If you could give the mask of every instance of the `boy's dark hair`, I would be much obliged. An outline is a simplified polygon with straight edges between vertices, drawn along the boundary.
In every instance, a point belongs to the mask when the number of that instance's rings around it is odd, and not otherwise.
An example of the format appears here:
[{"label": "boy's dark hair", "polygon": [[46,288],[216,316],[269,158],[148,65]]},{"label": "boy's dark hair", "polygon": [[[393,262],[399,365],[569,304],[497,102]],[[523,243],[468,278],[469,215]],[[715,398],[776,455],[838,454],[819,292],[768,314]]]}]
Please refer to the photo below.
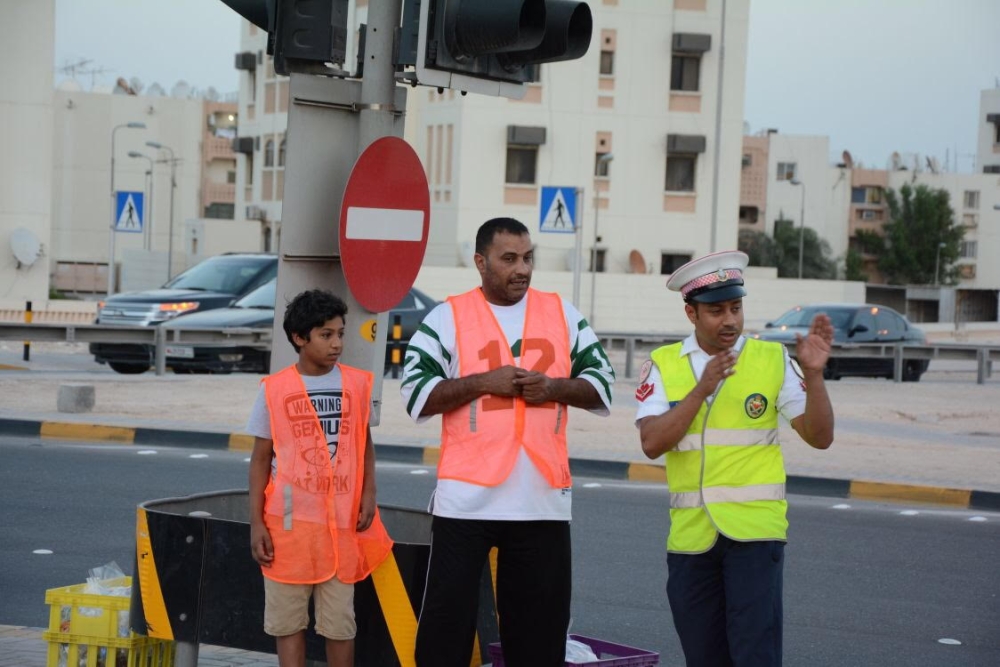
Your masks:
[{"label": "boy's dark hair", "polygon": [[526,235],[530,234],[528,228],[522,223],[516,219],[503,217],[491,219],[482,224],[477,233],[475,248],[475,252],[481,255],[485,255],[495,236],[499,233],[508,233],[516,235]]},{"label": "boy's dark hair", "polygon": [[308,342],[312,329],[323,326],[326,322],[339,316],[346,321],[347,305],[342,299],[328,291],[318,289],[305,291],[295,296],[286,308],[283,321],[283,328],[289,341],[297,353],[300,349],[293,340],[293,334],[297,334]]}]

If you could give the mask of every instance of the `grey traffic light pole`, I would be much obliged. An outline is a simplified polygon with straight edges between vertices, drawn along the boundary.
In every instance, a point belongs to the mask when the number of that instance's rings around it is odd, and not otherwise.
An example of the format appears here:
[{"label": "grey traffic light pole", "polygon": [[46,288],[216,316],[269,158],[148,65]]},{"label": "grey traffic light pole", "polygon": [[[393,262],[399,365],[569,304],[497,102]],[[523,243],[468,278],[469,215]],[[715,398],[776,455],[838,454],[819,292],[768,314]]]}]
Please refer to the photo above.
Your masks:
[{"label": "grey traffic light pole", "polygon": [[[345,280],[339,245],[339,225],[343,195],[352,170],[361,152],[377,139],[387,136],[402,137],[407,90],[394,82],[393,41],[401,16],[401,0],[383,0],[370,3],[365,37],[363,77],[360,81],[342,78],[347,73],[329,69],[331,76],[299,73],[291,62],[285,185],[282,208],[277,287],[277,309],[303,290],[321,287],[340,295],[348,304],[349,343],[345,347],[341,362],[374,372],[372,427],[379,423],[388,313],[371,313],[356,301]],[[272,372],[295,362],[295,351],[286,343],[281,317],[275,317],[271,368]],[[356,333],[363,323],[375,320],[375,340],[364,339]]]}]

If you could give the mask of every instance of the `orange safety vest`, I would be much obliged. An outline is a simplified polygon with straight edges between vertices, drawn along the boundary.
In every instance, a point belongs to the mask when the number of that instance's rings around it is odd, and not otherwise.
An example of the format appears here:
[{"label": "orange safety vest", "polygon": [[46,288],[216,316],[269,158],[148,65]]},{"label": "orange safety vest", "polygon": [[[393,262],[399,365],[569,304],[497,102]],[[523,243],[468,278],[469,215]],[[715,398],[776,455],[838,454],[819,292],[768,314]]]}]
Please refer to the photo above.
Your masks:
[{"label": "orange safety vest", "polygon": [[392,544],[377,511],[370,527],[358,533],[356,527],[361,498],[373,377],[371,373],[341,364],[342,384],[342,417],[335,463],[331,465],[327,439],[295,364],[264,379],[266,402],[269,410],[276,469],[265,490],[264,519],[273,543],[275,557],[270,568],[261,568],[264,575],[275,581],[302,584],[323,582],[335,576],[344,583],[354,583],[367,577],[389,554]]},{"label": "orange safety vest", "polygon": [[[566,439],[568,405],[552,402],[530,406],[521,398],[484,395],[471,402],[443,415],[441,452],[438,468],[438,479],[454,479],[483,486],[496,486],[506,480],[515,465],[521,446],[525,449],[530,459],[553,488],[565,488],[571,485]],[[571,371],[569,337],[561,297],[557,294],[528,289],[524,327],[520,343],[520,353],[513,352],[480,287],[449,299],[455,321],[459,378],[515,364],[515,356],[520,358],[520,366],[557,378],[569,378]]]}]

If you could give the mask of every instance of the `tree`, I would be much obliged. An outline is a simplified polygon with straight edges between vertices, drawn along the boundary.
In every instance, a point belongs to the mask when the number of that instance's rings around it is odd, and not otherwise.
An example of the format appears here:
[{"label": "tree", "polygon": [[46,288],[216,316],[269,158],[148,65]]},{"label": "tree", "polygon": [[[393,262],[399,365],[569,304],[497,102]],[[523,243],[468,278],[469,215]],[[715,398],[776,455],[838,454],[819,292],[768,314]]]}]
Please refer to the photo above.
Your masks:
[{"label": "tree", "polygon": [[[954,264],[960,257],[960,246],[964,236],[964,226],[956,225],[947,190],[930,188],[925,185],[918,185],[914,188],[907,184],[901,187],[898,193],[890,189],[886,191],[886,199],[889,209],[889,220],[883,224],[884,245],[880,253],[878,267],[889,284],[958,284],[959,273]],[[936,266],[941,280],[935,274]]]},{"label": "tree", "polygon": [[[768,266],[777,267],[778,278],[798,278],[800,230],[794,226],[793,221],[781,218],[775,221],[773,238],[762,232],[742,229],[739,233],[738,248],[749,256],[751,266]],[[836,279],[836,262],[830,258],[831,249],[828,243],[824,240],[811,228],[804,228],[803,233],[803,263],[802,278],[807,279]]]},{"label": "tree", "polygon": [[845,257],[845,271],[844,279],[850,281],[859,281],[866,282],[870,279],[863,269],[863,258],[861,252],[854,248],[849,248]]}]

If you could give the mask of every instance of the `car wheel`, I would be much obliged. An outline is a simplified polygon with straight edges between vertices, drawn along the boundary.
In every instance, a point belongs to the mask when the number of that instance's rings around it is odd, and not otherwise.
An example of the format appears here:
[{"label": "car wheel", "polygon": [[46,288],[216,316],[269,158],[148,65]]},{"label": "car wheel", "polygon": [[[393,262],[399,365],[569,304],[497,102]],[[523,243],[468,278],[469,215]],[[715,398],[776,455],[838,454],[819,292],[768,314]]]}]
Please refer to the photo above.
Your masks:
[{"label": "car wheel", "polygon": [[834,364],[832,362],[828,362],[823,371],[823,376],[825,380],[829,380],[836,381],[841,379],[840,375],[836,373],[836,369]]},{"label": "car wheel", "polygon": [[190,374],[191,370],[188,368],[181,368],[173,367],[172,369],[175,375],[176,374]]},{"label": "car wheel", "polygon": [[142,374],[151,368],[148,364],[143,364],[116,362],[108,362],[109,365],[116,373],[129,375],[134,374]]},{"label": "car wheel", "polygon": [[922,369],[919,361],[914,360],[906,362],[903,369],[902,378],[902,382],[918,382],[922,374]]}]

